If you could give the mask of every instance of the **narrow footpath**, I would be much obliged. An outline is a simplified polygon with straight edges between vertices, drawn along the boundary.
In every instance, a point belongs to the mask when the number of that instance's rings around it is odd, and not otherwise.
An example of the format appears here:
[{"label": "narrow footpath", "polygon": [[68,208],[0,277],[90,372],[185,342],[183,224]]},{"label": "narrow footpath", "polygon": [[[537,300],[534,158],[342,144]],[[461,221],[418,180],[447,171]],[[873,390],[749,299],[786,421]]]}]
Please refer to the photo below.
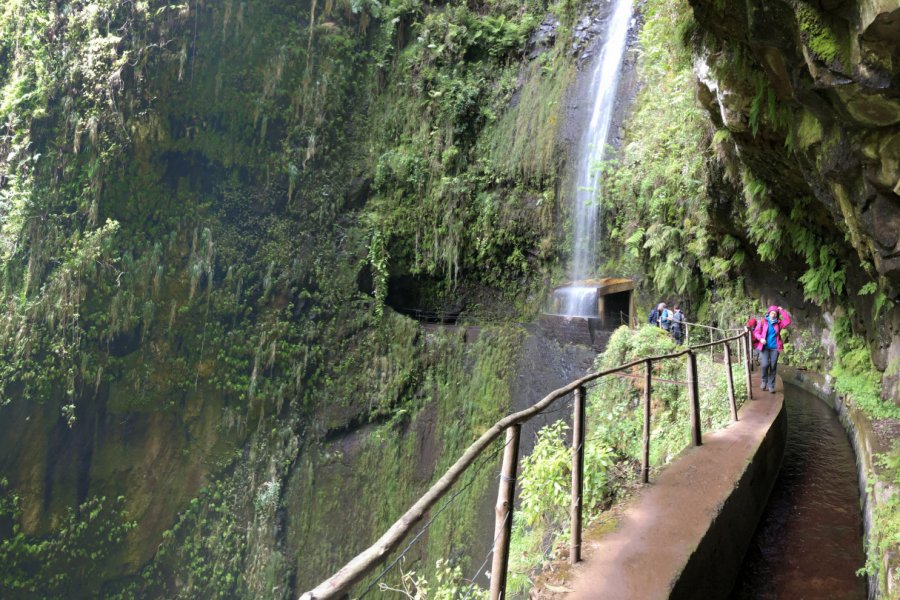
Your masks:
[{"label": "narrow footpath", "polygon": [[605,533],[587,530],[583,544],[583,561],[571,567],[565,581],[551,586],[556,592],[541,591],[540,598],[564,598],[568,600],[658,600],[681,598],[718,598],[727,596],[776,477],[784,451],[785,419],[783,408],[783,384],[779,377],[775,393],[761,391],[758,370],[753,377],[754,400],[745,402],[739,413],[739,420],[716,432],[703,433],[702,446],[688,449],[647,484],[626,506],[612,531]]}]

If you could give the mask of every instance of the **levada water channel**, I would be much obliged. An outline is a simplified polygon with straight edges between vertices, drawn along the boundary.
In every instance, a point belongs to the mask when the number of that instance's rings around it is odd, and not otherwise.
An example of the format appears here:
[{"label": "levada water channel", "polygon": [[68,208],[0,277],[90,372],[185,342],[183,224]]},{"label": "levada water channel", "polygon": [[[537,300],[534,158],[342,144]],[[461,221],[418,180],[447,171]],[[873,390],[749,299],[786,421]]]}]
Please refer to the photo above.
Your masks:
[{"label": "levada water channel", "polygon": [[731,600],[804,599],[863,600],[867,598],[866,579],[854,574],[865,562],[856,468],[853,451],[843,428],[830,408],[811,394],[791,385],[785,385],[785,398],[788,422],[788,437],[783,465],[731,596]]}]

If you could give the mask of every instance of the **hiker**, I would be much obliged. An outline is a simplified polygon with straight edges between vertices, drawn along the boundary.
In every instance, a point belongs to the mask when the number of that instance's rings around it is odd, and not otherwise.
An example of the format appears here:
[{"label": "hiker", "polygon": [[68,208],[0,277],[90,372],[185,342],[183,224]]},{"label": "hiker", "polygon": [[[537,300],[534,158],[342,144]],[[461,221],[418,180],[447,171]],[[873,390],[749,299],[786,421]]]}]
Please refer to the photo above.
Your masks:
[{"label": "hiker", "polygon": [[[759,364],[759,351],[757,348],[755,343],[751,342],[752,350],[751,370],[753,367],[753,363]],[[757,319],[751,316],[746,325],[746,329],[750,332],[752,338],[754,332],[757,325]]]},{"label": "hiker", "polygon": [[648,324],[654,325],[658,327],[661,326],[661,319],[663,315],[663,312],[666,306],[665,302],[661,302],[653,308],[651,310],[648,317]]},{"label": "hiker", "polygon": [[755,345],[758,351],[762,370],[762,377],[761,389],[775,393],[775,378],[777,366],[778,353],[783,351],[783,342],[780,336],[780,332],[792,323],[789,313],[779,306],[771,305],[765,316],[758,322],[754,331],[754,337],[757,341]]},{"label": "hiker", "polygon": [[678,345],[682,345],[684,340],[684,316],[679,305],[675,305],[672,317],[671,333],[675,341]]},{"label": "hiker", "polygon": [[648,324],[653,325],[658,325],[659,317],[659,309],[657,305],[654,305],[651,310],[648,316]]},{"label": "hiker", "polygon": [[673,314],[664,303],[661,306],[663,307],[660,314],[660,326],[664,331],[669,332],[671,328],[672,322],[672,318]]}]

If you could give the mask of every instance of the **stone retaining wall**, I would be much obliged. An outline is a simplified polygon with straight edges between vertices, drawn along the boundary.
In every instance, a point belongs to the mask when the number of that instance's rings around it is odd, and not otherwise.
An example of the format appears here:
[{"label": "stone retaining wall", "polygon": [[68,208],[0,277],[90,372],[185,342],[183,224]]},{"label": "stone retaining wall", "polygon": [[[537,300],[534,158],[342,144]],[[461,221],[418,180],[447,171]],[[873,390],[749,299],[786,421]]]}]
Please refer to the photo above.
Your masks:
[{"label": "stone retaining wall", "polygon": [[733,491],[724,501],[719,512],[711,522],[707,531],[674,583],[669,600],[727,599],[741,569],[744,557],[764,511],[781,467],[787,438],[787,420],[783,404],[781,409],[734,487]]},{"label": "stone retaining wall", "polygon": [[538,321],[541,329],[545,335],[557,341],[561,344],[575,344],[594,348],[597,352],[601,352],[605,349],[606,345],[614,330],[602,328],[598,318],[560,315],[541,314]]}]

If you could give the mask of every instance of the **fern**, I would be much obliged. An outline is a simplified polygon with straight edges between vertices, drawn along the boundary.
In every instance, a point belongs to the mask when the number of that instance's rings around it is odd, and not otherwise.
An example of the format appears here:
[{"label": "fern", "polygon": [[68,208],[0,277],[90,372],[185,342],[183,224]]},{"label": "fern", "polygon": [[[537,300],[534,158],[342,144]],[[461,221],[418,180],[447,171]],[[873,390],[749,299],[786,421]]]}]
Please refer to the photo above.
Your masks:
[{"label": "fern", "polygon": [[764,87],[759,87],[752,101],[749,116],[749,121],[754,138],[757,135],[759,128],[762,105],[766,90]]},{"label": "fern", "polygon": [[831,246],[824,246],[820,248],[817,266],[812,266],[801,276],[799,281],[803,286],[805,299],[822,305],[828,302],[831,298],[844,292],[846,280],[846,272],[845,267],[838,268],[836,259],[833,254],[834,250]]},{"label": "fern", "polygon": [[876,292],[878,288],[877,284],[874,282],[868,282],[859,289],[858,295],[862,296],[866,295],[870,295]]},{"label": "fern", "polygon": [[785,138],[784,146],[790,155],[794,155],[796,151],[796,135],[794,129],[790,128]]},{"label": "fern", "polygon": [[888,300],[887,296],[883,291],[879,291],[876,295],[873,305],[874,311],[873,319],[877,319],[880,314],[882,309],[886,303],[893,303],[889,300]]},{"label": "fern", "polygon": [[794,221],[792,212],[792,218],[788,226],[788,230],[791,240],[793,250],[802,256],[809,266],[813,266],[816,257],[818,253],[817,251],[821,244],[821,240],[808,228],[798,224]]},{"label": "fern", "polygon": [[773,88],[767,85],[766,90],[766,114],[770,123],[774,124],[778,124],[779,119],[778,110],[775,92]]},{"label": "fern", "polygon": [[745,175],[744,187],[745,193],[750,200],[757,200],[765,198],[768,194],[768,189],[764,181],[756,179],[749,175]]}]

